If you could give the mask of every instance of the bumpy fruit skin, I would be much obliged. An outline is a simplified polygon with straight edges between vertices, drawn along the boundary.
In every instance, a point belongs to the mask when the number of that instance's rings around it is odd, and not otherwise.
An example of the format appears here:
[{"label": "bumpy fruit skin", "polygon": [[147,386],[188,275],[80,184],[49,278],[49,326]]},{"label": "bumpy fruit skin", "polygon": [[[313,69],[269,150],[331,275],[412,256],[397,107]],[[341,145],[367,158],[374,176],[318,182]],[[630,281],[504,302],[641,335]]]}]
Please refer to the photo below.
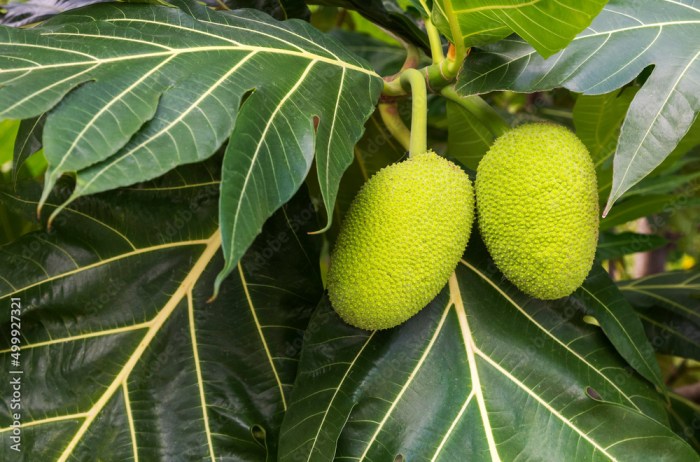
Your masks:
[{"label": "bumpy fruit skin", "polygon": [[519,126],[498,138],[481,161],[477,169],[476,192],[479,227],[484,241],[494,261],[503,274],[522,291],[536,298],[547,300],[556,299],[569,295],[581,285],[592,267],[598,238],[599,210],[595,169],[587,149],[579,139],[566,128],[550,124],[537,123]]},{"label": "bumpy fruit skin", "polygon": [[343,320],[356,327],[369,330],[387,329],[403,323],[427,305],[439,292],[448,280],[462,255],[469,239],[474,216],[474,195],[471,181],[460,167],[432,152],[427,152],[382,169],[365,184],[354,200],[347,214],[332,255],[328,278],[328,290],[331,303]]}]

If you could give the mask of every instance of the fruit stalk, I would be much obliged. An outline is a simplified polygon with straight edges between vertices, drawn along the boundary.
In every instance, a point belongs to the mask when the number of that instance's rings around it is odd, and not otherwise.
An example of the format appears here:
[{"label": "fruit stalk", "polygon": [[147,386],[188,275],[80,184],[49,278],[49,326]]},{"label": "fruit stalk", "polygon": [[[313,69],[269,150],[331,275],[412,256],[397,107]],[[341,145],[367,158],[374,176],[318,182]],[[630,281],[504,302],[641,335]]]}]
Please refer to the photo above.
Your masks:
[{"label": "fruit stalk", "polygon": [[401,85],[408,91],[409,87],[412,97],[412,108],[411,129],[409,153],[410,157],[427,152],[427,91],[425,79],[422,73],[414,69],[408,69],[402,72],[400,79]]}]

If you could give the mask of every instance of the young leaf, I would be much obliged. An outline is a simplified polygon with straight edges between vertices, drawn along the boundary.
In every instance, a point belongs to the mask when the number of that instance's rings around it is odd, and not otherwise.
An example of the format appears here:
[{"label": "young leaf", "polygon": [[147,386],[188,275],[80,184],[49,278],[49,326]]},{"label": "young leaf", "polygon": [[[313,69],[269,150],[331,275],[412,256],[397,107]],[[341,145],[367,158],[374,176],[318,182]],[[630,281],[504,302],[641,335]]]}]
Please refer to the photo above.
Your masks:
[{"label": "young leaf", "polygon": [[[255,461],[276,459],[277,434],[296,372],[303,332],[322,289],[317,269],[318,249],[305,233],[318,226],[307,198],[300,194],[265,223],[264,230],[237,267],[236,276],[227,280],[215,302],[207,303],[214,278],[223,263],[220,253],[216,213],[219,182],[205,170],[194,176],[192,166],[167,181],[79,200],[65,211],[50,234],[36,231],[1,249],[0,267],[13,269],[0,277],[0,298],[9,305],[11,297],[21,300],[23,382],[31,385],[22,402],[22,460],[33,461],[101,460],[218,460]],[[4,317],[0,327],[0,365],[10,371],[10,317]],[[0,198],[32,214],[36,201],[3,193]],[[0,433],[9,434],[13,420],[9,406],[0,410]]]},{"label": "young leaf", "polygon": [[417,316],[395,329],[371,332],[358,330],[343,323],[325,300],[311,319],[290,406],[281,429],[280,461],[393,460],[401,455],[405,460],[565,460],[598,459],[613,460],[668,458],[680,461],[696,458],[694,451],[670,430],[662,401],[649,384],[630,371],[599,329],[583,322],[581,311],[565,299],[557,302],[541,302],[528,298],[507,283],[472,239],[466,258],[458,267],[447,288]]},{"label": "young leaf", "polygon": [[453,39],[450,18],[457,23],[460,35],[456,40],[463,40],[467,47],[480,46],[497,41],[514,33],[525,39],[529,43],[545,58],[562,49],[580,32],[587,27],[608,0],[598,0],[567,2],[552,0],[483,0],[479,2],[468,0],[434,0],[431,18],[444,35]]},{"label": "young leaf", "polygon": [[[0,47],[0,116],[11,118],[32,118],[53,108],[46,121],[43,144],[49,164],[43,200],[62,173],[76,172],[76,188],[69,200],[156,177],[177,166],[206,159],[231,136],[224,162],[220,216],[225,264],[216,286],[231,272],[267,218],[299,189],[316,155],[318,181],[327,210],[332,211],[340,177],[352,158],[352,147],[361,136],[363,123],[373,111],[383,83],[377,74],[334,41],[301,21],[278,23],[266,15],[249,9],[230,14],[217,13],[193,3],[183,4],[184,10],[153,6],[99,5],[61,15],[39,27],[25,30],[0,28],[3,43]],[[30,49],[33,59],[23,58]]]},{"label": "young leaf", "polygon": [[631,104],[622,128],[615,155],[613,183],[606,210],[626,191],[643,178],[664,160],[688,131],[700,108],[700,94],[696,90],[696,83],[700,78],[700,44],[696,38],[700,32],[700,11],[695,2],[680,2],[672,0],[661,0],[651,3],[640,0],[611,0],[588,28],[576,37],[566,49],[546,60],[536,54],[536,50],[519,38],[509,38],[473,54],[459,77],[457,89],[463,94],[475,94],[501,89],[529,92],[562,86],[586,94],[604,94],[631,82],[646,66],[655,65],[654,70]]}]

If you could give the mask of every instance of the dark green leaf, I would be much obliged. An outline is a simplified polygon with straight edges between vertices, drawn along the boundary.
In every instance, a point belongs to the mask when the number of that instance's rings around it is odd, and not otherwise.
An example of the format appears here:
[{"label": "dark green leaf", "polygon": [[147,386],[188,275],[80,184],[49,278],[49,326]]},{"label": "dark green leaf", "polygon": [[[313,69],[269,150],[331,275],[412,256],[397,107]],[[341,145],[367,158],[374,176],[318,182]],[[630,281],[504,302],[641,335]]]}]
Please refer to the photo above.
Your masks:
[{"label": "dark green leaf", "polygon": [[39,151],[42,147],[42,136],[45,119],[45,115],[32,118],[21,121],[14,145],[13,166],[13,179],[15,183],[20,170],[29,157]]},{"label": "dark green leaf", "polygon": [[584,143],[589,151],[597,169],[611,157],[615,150],[619,133],[627,111],[638,89],[637,87],[628,87],[621,91],[617,90],[610,93],[599,95],[582,95],[577,98],[573,111],[574,123],[577,135]]},{"label": "dark green leaf", "polygon": [[576,296],[582,303],[583,310],[588,314],[594,317],[610,341],[621,355],[638,373],[657,386],[659,390],[665,390],[665,385],[653,350],[646,336],[640,319],[602,267],[594,265],[590,275],[581,287],[576,291]]},{"label": "dark green leaf", "polygon": [[376,72],[382,75],[390,75],[394,74],[400,70],[406,57],[406,51],[403,47],[394,46],[365,34],[357,33],[336,29],[331,31],[330,35],[341,43],[345,48],[366,60]]},{"label": "dark green leaf", "polygon": [[680,209],[688,207],[694,207],[700,205],[700,201],[696,198],[683,195],[645,195],[641,196],[634,196],[623,201],[618,205],[604,218],[600,221],[600,230],[605,231],[617,226],[642,217],[646,217],[660,213],[672,213]]},{"label": "dark green leaf", "polygon": [[419,28],[414,20],[402,10],[395,0],[316,0],[312,3],[320,5],[337,6],[357,11],[363,16],[378,25],[398,35],[409,42],[424,49],[426,52],[430,50],[428,39],[424,31]]},{"label": "dark green leaf", "polygon": [[461,97],[458,102],[447,100],[447,114],[449,126],[448,137],[448,146],[449,154],[471,169],[476,170],[479,162],[486,153],[495,139],[506,131],[508,126],[502,118],[479,96]]},{"label": "dark green leaf", "polygon": [[676,394],[671,393],[670,396],[671,399],[669,412],[672,424],[676,432],[692,445],[696,450],[700,450],[700,407],[696,404]]},{"label": "dark green leaf", "polygon": [[632,100],[638,90],[638,87],[628,87],[621,91],[617,90],[601,95],[580,95],[577,99],[573,113],[574,122],[577,136],[581,139],[588,149],[594,162],[598,181],[598,187],[600,202],[604,204],[609,195],[612,184],[613,168],[611,159],[616,149],[621,127]]},{"label": "dark green leaf", "polygon": [[365,133],[354,149],[355,159],[342,179],[335,210],[336,216],[334,221],[340,225],[342,217],[348,209],[352,201],[362,185],[377,172],[382,168],[394,162],[402,160],[407,154],[404,148],[390,134],[383,123],[379,114],[375,113],[366,124]]},{"label": "dark green leaf", "polygon": [[609,232],[601,232],[597,248],[596,260],[601,261],[621,258],[626,255],[653,250],[663,246],[667,244],[667,240],[660,236],[652,234],[641,234],[630,232],[615,233]]},{"label": "dark green leaf", "polygon": [[404,460],[456,461],[461,460],[652,460],[659,458],[683,461],[697,459],[696,453],[669,429],[662,401],[650,384],[629,370],[599,329],[584,323],[579,301],[540,302],[529,298],[514,289],[485,257],[480,244],[471,241],[467,259],[457,269],[447,288],[421,313],[396,329],[368,332],[344,325],[325,300],[314,315],[306,334],[299,372],[283,424],[280,445],[280,461],[393,460],[400,454]]},{"label": "dark green leaf", "polygon": [[651,3],[641,0],[611,0],[588,28],[576,37],[566,49],[546,60],[524,41],[517,38],[509,38],[472,55],[459,77],[458,91],[466,95],[504,89],[529,92],[563,86],[574,91],[587,94],[607,93],[630,82],[647,66],[654,65],[653,71],[632,102],[623,125],[615,154],[612,190],[608,200],[608,208],[627,190],[642,179],[668,156],[692,125],[700,108],[700,94],[697,90],[697,82],[700,78],[700,42],[696,38],[700,33],[700,11],[696,1],[659,0]]},{"label": "dark green leaf", "polygon": [[[198,166],[164,181],[76,201],[59,217],[51,233],[35,232],[1,249],[0,268],[13,268],[0,276],[0,298],[9,306],[10,297],[21,299],[22,348],[20,365],[27,388],[22,401],[22,452],[11,460],[25,461],[168,460],[230,460],[255,462],[276,459],[278,431],[296,372],[303,331],[322,291],[317,268],[318,251],[305,232],[318,226],[307,198],[300,194],[271,218],[215,301],[208,303],[214,278],[222,266],[216,217],[219,190],[217,178]],[[0,362],[5,371],[10,370],[10,317],[3,317],[0,335]],[[36,201],[4,194],[0,198],[32,213]],[[8,434],[12,421],[9,406],[0,409],[0,432]]]},{"label": "dark green leaf", "polygon": [[628,300],[636,309],[645,326],[652,345],[658,352],[700,360],[700,271],[680,271],[655,275],[635,280],[618,282],[619,288]]},{"label": "dark green leaf", "polygon": [[447,105],[447,113],[450,129],[448,132],[448,149],[449,153],[463,164],[473,170],[476,170],[479,162],[494,141],[495,136],[481,120],[462,106],[448,100]]},{"label": "dark green leaf", "polygon": [[694,194],[700,189],[700,171],[686,174],[682,174],[677,172],[665,172],[657,176],[651,176],[647,177],[626,193],[626,197],[655,195],[676,193],[677,196]]},{"label": "dark green leaf", "polygon": [[252,8],[263,11],[280,20],[293,19],[291,18],[309,19],[310,15],[310,11],[303,0],[205,0],[205,3],[213,7],[224,5],[231,9]]}]

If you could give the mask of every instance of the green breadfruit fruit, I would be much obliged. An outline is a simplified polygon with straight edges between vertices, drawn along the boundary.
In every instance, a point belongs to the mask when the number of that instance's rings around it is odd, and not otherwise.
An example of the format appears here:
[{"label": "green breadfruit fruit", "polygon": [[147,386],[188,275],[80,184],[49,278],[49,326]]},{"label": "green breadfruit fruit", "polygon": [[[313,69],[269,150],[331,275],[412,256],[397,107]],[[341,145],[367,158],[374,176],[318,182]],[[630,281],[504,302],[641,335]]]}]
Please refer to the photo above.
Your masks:
[{"label": "green breadfruit fruit", "polygon": [[478,166],[476,182],[477,211],[480,231],[493,260],[506,277],[522,291],[534,297],[545,300],[556,299],[569,295],[581,285],[592,267],[598,238],[599,210],[595,169],[587,149],[575,135],[564,127],[542,123],[522,125],[508,132],[496,140]]},{"label": "green breadfruit fruit", "polygon": [[387,329],[403,323],[418,312],[434,298],[446,283],[459,261],[468,242],[474,215],[474,195],[471,181],[460,167],[432,152],[412,156],[409,160],[382,169],[365,184],[354,200],[343,223],[332,255],[328,278],[329,298],[337,313],[349,324],[367,330]]}]

